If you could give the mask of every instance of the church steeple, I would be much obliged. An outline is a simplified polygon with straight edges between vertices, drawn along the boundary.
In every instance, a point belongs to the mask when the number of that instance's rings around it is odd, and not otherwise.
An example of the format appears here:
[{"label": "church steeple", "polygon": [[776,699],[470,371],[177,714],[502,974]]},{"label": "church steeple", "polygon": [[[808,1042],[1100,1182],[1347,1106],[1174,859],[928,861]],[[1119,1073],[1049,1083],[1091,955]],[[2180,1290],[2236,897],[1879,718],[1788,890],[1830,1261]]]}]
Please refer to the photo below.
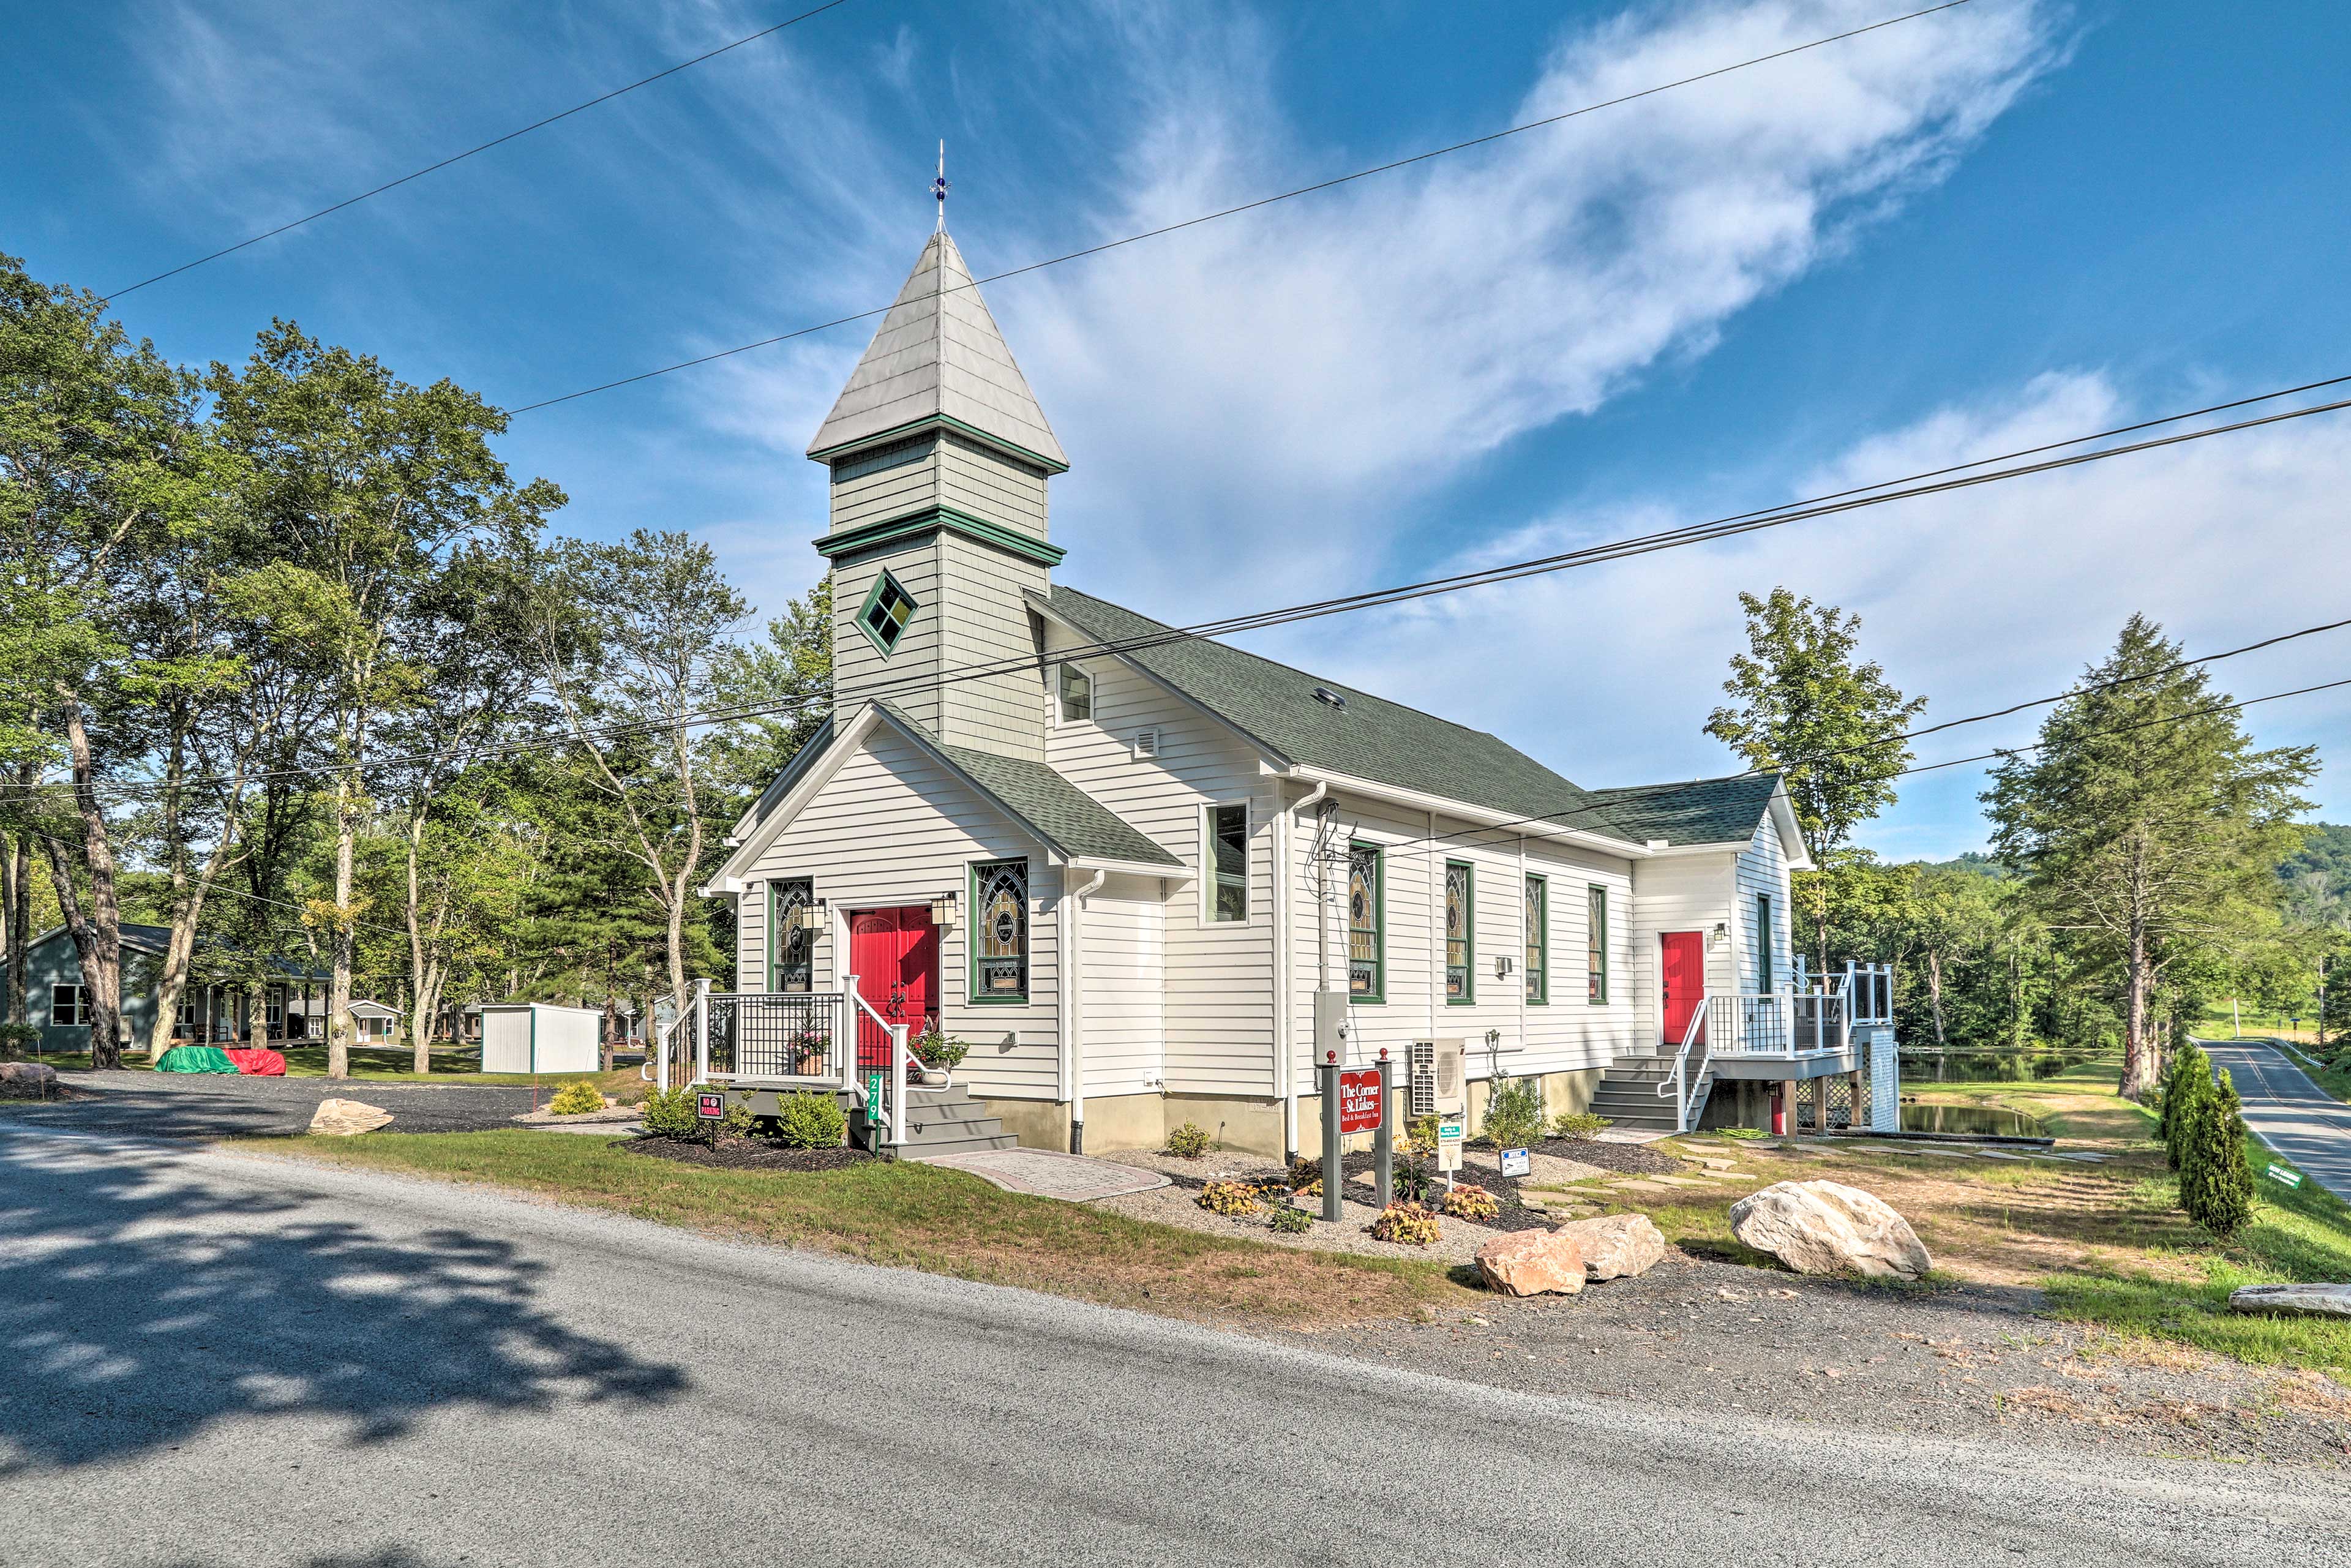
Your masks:
[{"label": "church steeple", "polygon": [[[1024,594],[1050,588],[1050,570],[1064,553],[1048,541],[1047,480],[1069,466],[1059,442],[993,319],[954,240],[942,227],[929,236],[913,271],[808,449],[809,458],[828,465],[831,478],[831,531],[814,542],[833,564],[835,699],[842,707],[867,695],[889,701],[945,742],[1042,760],[1044,706],[1036,630]],[[985,678],[970,678],[975,666],[998,667]]]}]

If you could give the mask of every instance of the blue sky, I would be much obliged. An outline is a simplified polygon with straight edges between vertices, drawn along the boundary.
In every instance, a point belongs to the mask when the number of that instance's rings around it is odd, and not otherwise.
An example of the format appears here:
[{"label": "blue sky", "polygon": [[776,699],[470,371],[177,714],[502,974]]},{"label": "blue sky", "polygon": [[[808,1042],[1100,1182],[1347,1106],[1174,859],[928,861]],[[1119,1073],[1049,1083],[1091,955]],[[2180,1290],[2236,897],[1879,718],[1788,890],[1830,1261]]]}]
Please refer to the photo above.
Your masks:
[{"label": "blue sky", "polygon": [[[1073,461],[1054,496],[1061,579],[1178,622],[1229,614],[1682,523],[2351,370],[2349,26],[2334,5],[1977,0],[1963,8],[1458,156],[990,287],[988,299]],[[271,317],[514,405],[889,300],[927,231],[934,144],[948,141],[952,227],[976,270],[989,272],[1897,14],[1885,0],[1660,5],[852,4],[416,183],[120,300],[125,322],[183,361],[241,357]],[[1782,583],[1862,612],[1865,647],[1944,719],[2060,688],[2142,609],[2200,653],[2346,613],[2351,421],[2337,417],[1263,636],[1261,650],[1497,731],[1587,784],[1726,772],[1731,759],[1698,731],[1741,630],[1734,594]],[[789,15],[789,5],[159,4],[9,8],[0,97],[0,245],[47,277],[111,289]],[[709,538],[754,600],[771,609],[814,580],[823,475],[798,455],[868,336],[861,326],[517,418],[503,449],[515,470],[564,485],[571,532],[676,527]],[[1890,855],[1944,855],[1981,842],[1973,768],[1922,777],[1867,837]],[[2249,696],[2351,674],[2351,632],[2220,664],[2221,687]],[[2351,704],[2340,692],[2252,709],[2262,739],[2342,747]],[[1923,762],[2028,737],[2027,716],[1922,742]],[[2326,815],[2351,817],[2351,791],[2330,771],[2319,788]]]}]

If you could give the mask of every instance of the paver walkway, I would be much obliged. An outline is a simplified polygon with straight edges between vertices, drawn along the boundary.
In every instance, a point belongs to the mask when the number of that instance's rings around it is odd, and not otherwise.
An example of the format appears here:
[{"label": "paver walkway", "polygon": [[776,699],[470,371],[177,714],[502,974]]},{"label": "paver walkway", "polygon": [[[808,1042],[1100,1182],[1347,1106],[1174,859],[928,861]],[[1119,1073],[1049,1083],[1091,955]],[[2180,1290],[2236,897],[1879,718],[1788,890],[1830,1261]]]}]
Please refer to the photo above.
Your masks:
[{"label": "paver walkway", "polygon": [[965,1171],[1006,1190],[1073,1202],[1081,1202],[1149,1190],[1171,1185],[1167,1176],[1131,1166],[1048,1150],[1020,1148],[937,1155],[917,1161]]},{"label": "paver walkway", "polygon": [[2285,1156],[2337,1197],[2351,1202],[2351,1108],[2329,1096],[2269,1042],[2252,1040],[2197,1040],[2217,1065],[2228,1069],[2242,1103],[2245,1123],[2268,1146]]}]

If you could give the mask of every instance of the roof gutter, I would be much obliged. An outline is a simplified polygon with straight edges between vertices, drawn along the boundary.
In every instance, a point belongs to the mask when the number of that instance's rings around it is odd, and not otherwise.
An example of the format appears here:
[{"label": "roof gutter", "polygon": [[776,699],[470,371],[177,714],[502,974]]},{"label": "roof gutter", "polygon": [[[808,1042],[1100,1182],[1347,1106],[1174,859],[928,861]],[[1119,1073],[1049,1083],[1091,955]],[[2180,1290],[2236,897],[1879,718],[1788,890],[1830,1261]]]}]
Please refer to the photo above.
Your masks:
[{"label": "roof gutter", "polygon": [[1627,861],[1647,858],[1658,852],[1648,846],[1605,835],[1476,806],[1452,799],[1301,765],[1292,765],[1282,776],[1300,782],[1325,784],[1345,792],[1452,818],[1483,827],[1508,827],[1529,836],[1580,845]]}]

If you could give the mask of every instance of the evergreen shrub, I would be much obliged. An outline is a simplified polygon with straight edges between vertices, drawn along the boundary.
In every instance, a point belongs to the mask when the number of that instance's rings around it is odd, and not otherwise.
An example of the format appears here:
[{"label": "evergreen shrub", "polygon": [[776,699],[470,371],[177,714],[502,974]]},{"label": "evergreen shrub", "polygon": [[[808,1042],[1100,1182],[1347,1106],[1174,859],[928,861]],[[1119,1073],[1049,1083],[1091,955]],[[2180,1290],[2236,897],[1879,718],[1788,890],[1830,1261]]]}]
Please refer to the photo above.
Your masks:
[{"label": "evergreen shrub", "polygon": [[1563,1113],[1552,1120],[1551,1131],[1552,1136],[1564,1139],[1589,1140],[1612,1124],[1611,1119],[1591,1112]]},{"label": "evergreen shrub", "polygon": [[773,1141],[789,1148],[839,1147],[846,1141],[847,1118],[836,1098],[828,1092],[795,1092],[778,1096],[778,1113],[773,1120]]},{"label": "evergreen shrub", "polygon": [[564,1085],[549,1103],[549,1111],[556,1115],[575,1115],[599,1112],[605,1108],[604,1097],[592,1082],[585,1079],[576,1079]]},{"label": "evergreen shrub", "polygon": [[695,1092],[690,1087],[682,1085],[665,1092],[656,1092],[648,1095],[643,1103],[643,1124],[648,1134],[685,1139],[699,1134]]},{"label": "evergreen shrub", "polygon": [[1491,1082],[1480,1137],[1499,1147],[1524,1146],[1541,1140],[1544,1126],[1540,1086],[1534,1080],[1498,1078]]},{"label": "evergreen shrub", "polygon": [[2197,1095],[2185,1113],[2181,1148],[2179,1188],[2181,1206],[2190,1219],[2216,1236],[2226,1238],[2240,1230],[2252,1218],[2254,1177],[2245,1150],[2246,1135],[2239,1096],[2225,1071],[2218,1086]]},{"label": "evergreen shrub", "polygon": [[2160,1082],[2158,1136],[2166,1145],[2168,1163],[2175,1171],[2182,1168],[2183,1143],[2195,1104],[2212,1094],[2212,1065],[2208,1055],[2191,1042],[2178,1050]]}]

